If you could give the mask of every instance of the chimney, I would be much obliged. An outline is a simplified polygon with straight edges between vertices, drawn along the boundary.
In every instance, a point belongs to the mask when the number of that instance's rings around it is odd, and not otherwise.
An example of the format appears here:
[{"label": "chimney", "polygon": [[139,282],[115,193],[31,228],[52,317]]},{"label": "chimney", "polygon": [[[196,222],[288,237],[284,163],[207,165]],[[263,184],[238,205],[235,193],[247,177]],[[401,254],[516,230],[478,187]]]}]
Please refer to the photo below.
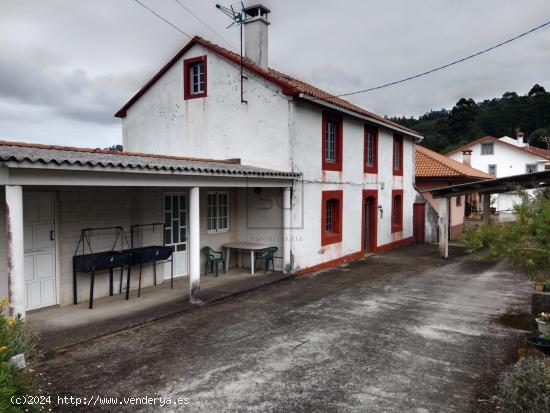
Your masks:
[{"label": "chimney", "polygon": [[268,26],[270,23],[268,20],[269,9],[261,4],[257,4],[257,5],[245,7],[244,10],[246,17],[244,24],[244,33],[245,37],[244,41],[245,51],[245,56],[258,66],[264,69],[268,69]]},{"label": "chimney", "polygon": [[471,158],[472,150],[468,149],[466,149],[462,151],[463,158],[462,163],[467,166],[471,167]]},{"label": "chimney", "polygon": [[524,133],[517,129],[516,132],[516,139],[519,146],[524,146]]}]

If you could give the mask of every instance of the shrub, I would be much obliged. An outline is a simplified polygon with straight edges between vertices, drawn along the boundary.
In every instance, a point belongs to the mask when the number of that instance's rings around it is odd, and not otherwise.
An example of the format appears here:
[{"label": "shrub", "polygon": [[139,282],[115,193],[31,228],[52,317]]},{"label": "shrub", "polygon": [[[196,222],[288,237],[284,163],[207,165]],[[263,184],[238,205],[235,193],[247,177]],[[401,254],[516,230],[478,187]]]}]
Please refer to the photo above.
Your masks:
[{"label": "shrub", "polygon": [[11,401],[13,396],[33,396],[36,392],[36,387],[27,370],[17,368],[9,362],[11,357],[18,354],[24,353],[27,358],[31,357],[35,351],[35,346],[36,338],[27,327],[24,321],[20,316],[12,317],[4,314],[8,305],[7,299],[0,302],[0,412],[33,412],[41,410],[37,405],[28,405],[14,406]]},{"label": "shrub", "polygon": [[533,197],[522,190],[518,190],[522,202],[514,206],[516,221],[508,223],[495,223],[485,224],[466,230],[463,239],[464,244],[471,250],[476,250],[484,247],[488,248],[490,258],[507,257],[513,267],[519,268],[529,277],[536,280],[546,279],[550,273],[550,199],[547,191],[537,191]]},{"label": "shrub", "polygon": [[550,361],[547,359],[532,357],[526,357],[518,362],[511,371],[504,374],[500,383],[498,396],[496,398],[502,412],[507,413],[550,413]]}]

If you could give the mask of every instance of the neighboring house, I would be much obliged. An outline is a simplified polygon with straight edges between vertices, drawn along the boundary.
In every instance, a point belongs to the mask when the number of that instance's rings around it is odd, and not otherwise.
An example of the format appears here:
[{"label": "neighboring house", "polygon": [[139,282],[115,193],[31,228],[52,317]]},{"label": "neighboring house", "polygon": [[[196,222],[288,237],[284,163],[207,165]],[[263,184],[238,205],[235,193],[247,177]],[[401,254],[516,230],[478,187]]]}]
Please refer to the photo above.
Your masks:
[{"label": "neighboring house", "polygon": [[[275,270],[300,273],[322,269],[361,256],[366,252],[379,252],[412,242],[412,205],[414,198],[414,142],[423,138],[415,132],[310,85],[268,67],[267,9],[260,5],[247,9],[249,16],[245,24],[245,53],[241,80],[239,55],[196,36],[116,113],[123,125],[124,153],[4,142],[0,147],[6,193],[8,236],[4,242],[11,268],[0,273],[0,293],[6,293],[9,273],[10,293],[18,310],[72,302],[73,280],[70,266],[81,228],[166,222],[164,233],[149,234],[149,239],[138,239],[139,243],[165,241],[174,247],[176,276],[190,275],[191,301],[198,301],[202,263],[199,249],[206,245],[218,250],[227,241],[252,241],[278,247]],[[107,279],[97,279],[97,296],[109,294]],[[83,281],[77,291],[80,301],[86,298],[88,278],[79,276]],[[41,266],[43,246],[47,248],[47,275]],[[153,283],[150,269],[144,280],[144,286]],[[24,218],[17,210],[24,203],[26,207]],[[25,277],[23,281],[23,253],[25,249]]]},{"label": "neighboring house", "polygon": [[[506,136],[499,139],[489,136],[483,137],[451,151],[446,154],[450,158],[487,173],[494,177],[499,178],[541,171],[550,166],[550,150],[533,147],[524,142],[523,134],[518,131],[518,137],[514,139]],[[518,195],[511,193],[493,195],[493,204],[497,212],[509,212],[513,209],[513,205],[518,201]]]},{"label": "neighboring house", "polygon": [[[488,179],[492,178],[490,175],[451,159],[443,155],[430,150],[424,147],[416,145],[416,154],[415,183],[418,190],[436,212],[439,213],[439,200],[434,199],[429,192],[430,190],[463,183]],[[449,231],[450,239],[456,238],[462,231],[465,213],[466,200],[465,196],[456,196],[449,199]],[[428,229],[428,233],[434,234],[437,224],[430,220],[426,219],[426,223],[432,222],[431,228]]]}]

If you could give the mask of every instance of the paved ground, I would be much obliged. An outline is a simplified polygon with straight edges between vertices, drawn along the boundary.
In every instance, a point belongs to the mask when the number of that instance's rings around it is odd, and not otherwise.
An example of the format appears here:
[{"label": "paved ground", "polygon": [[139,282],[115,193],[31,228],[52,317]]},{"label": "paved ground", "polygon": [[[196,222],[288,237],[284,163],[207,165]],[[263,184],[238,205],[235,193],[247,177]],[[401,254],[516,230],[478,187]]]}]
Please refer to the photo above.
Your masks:
[{"label": "paved ground", "polygon": [[[47,393],[89,397],[93,395],[127,397],[160,396],[189,398],[189,404],[183,408],[140,408],[147,411],[236,412],[458,412],[481,411],[484,405],[477,400],[485,397],[498,371],[512,361],[517,341],[523,333],[498,322],[502,315],[528,313],[531,287],[522,276],[508,272],[503,265],[481,262],[474,256],[459,255],[446,261],[438,259],[435,248],[428,246],[411,246],[386,254],[373,256],[345,267],[280,283],[74,348],[45,362],[40,368],[51,385],[44,389]],[[118,407],[104,411],[134,411],[139,409]]]},{"label": "paved ground", "polygon": [[[174,279],[174,288],[171,289],[169,280],[154,286],[142,288],[140,297],[137,297],[137,290],[132,290],[128,301],[124,299],[125,293],[104,297],[94,300],[94,308],[90,311],[87,300],[76,305],[50,308],[28,313],[27,321],[31,328],[41,336],[39,347],[42,352],[46,353],[87,341],[94,338],[160,319],[169,315],[187,311],[192,307],[189,301],[189,277]],[[206,302],[212,302],[237,293],[254,289],[287,278],[288,275],[277,272],[258,272],[253,276],[246,269],[240,270],[235,268],[217,277],[209,273],[208,276],[201,275],[201,299]]]}]

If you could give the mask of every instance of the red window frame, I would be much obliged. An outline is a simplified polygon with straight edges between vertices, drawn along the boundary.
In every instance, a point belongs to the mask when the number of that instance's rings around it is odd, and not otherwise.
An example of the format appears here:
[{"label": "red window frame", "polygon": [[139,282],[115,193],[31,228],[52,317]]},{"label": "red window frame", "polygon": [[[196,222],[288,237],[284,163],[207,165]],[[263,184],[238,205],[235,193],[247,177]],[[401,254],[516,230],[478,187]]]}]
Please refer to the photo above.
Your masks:
[{"label": "red window frame", "polygon": [[[364,173],[378,173],[378,128],[370,125],[365,125],[364,132],[364,146],[363,150],[364,158]],[[367,138],[369,133],[374,134],[373,147],[373,165],[367,165]]]},{"label": "red window frame", "polygon": [[[403,136],[398,134],[394,134],[393,138],[392,157],[392,167],[393,175],[398,176],[402,176],[403,174]],[[396,168],[395,161],[395,150],[396,142],[400,143],[399,144],[399,158],[400,160],[399,164],[399,168]]]},{"label": "red window frame", "polygon": [[[399,232],[403,230],[403,211],[404,207],[403,190],[392,190],[391,218],[391,233]],[[395,201],[398,196],[400,197],[401,201],[397,211],[395,211]],[[397,221],[396,223],[395,216],[397,212]]]},{"label": "red window frame", "polygon": [[[342,150],[343,122],[342,117],[332,113],[323,112],[322,119],[322,165],[322,170],[342,171]],[[337,126],[335,147],[336,153],[336,162],[327,162],[325,157],[326,143],[326,138],[325,134],[327,121],[335,122]]]},{"label": "red window frame", "polygon": [[[343,190],[334,190],[332,191],[323,191],[322,194],[321,223],[321,245],[323,246],[340,242],[342,241],[342,222],[343,200]],[[326,231],[325,227],[326,211],[326,205],[329,200],[335,200],[339,203],[337,209],[335,212],[336,217],[333,217],[333,231],[331,232]]]},{"label": "red window frame", "polygon": [[[207,96],[207,62],[206,55],[197,57],[184,60],[184,74],[183,72],[184,80],[184,99],[186,100],[198,98],[203,98]],[[201,62],[204,64],[204,91],[200,93],[191,94],[190,73],[190,69],[192,65]]]}]

